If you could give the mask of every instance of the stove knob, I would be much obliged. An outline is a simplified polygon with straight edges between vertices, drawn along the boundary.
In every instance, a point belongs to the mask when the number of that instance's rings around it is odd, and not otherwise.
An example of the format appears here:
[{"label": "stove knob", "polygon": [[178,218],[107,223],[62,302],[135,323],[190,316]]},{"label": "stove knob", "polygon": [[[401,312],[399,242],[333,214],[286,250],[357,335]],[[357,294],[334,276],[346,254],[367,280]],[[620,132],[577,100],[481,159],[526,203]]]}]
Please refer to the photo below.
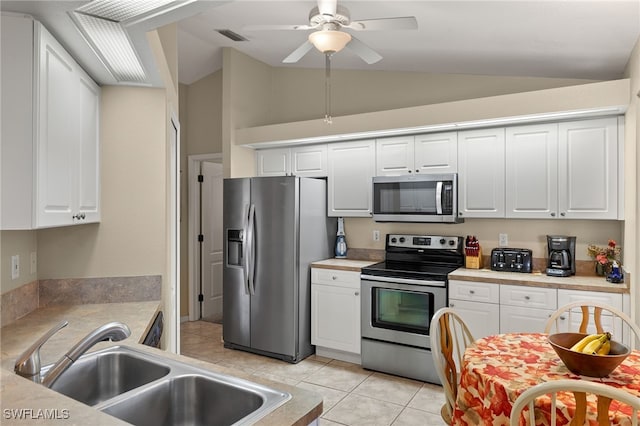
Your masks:
[{"label": "stove knob", "polygon": [[450,246],[454,246],[456,244],[455,240],[449,240],[449,244]]},{"label": "stove knob", "polygon": [[443,237],[442,239],[439,240],[439,243],[442,245],[444,245],[446,241]]},{"label": "stove knob", "polygon": [[396,243],[397,241],[398,240],[394,237],[392,237],[391,240],[392,243]]},{"label": "stove knob", "polygon": [[404,243],[405,242],[405,238],[404,237],[400,237],[399,241],[401,242],[399,243]]}]

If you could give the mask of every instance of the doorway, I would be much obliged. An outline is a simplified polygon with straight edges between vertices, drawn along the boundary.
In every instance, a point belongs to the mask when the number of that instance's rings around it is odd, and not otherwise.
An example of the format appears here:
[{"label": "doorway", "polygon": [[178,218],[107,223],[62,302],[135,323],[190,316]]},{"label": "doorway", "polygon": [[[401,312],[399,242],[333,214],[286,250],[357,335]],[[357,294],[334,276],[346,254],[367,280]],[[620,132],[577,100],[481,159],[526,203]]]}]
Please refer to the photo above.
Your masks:
[{"label": "doorway", "polygon": [[189,321],[201,320],[222,323],[222,307],[223,236],[222,213],[223,198],[222,191],[223,185],[222,158],[219,154],[189,156],[189,263],[190,267],[189,282]]}]

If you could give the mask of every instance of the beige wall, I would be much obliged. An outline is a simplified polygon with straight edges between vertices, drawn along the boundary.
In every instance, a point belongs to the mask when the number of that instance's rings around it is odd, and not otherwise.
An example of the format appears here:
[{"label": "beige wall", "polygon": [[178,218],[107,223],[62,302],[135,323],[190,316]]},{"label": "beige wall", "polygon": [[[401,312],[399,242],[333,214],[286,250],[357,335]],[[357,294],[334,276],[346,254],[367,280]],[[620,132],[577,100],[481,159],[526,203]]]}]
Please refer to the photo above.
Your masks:
[{"label": "beige wall", "polygon": [[[630,100],[629,108],[625,116],[625,219],[624,239],[628,243],[625,252],[625,265],[633,274],[632,282],[640,282],[640,202],[639,198],[640,182],[640,171],[638,165],[640,161],[640,111],[640,38],[639,38],[630,56],[624,76],[631,79]],[[639,322],[640,316],[640,288],[635,284],[632,288],[632,306],[636,314],[636,321]]]},{"label": "beige wall", "polygon": [[222,71],[220,70],[201,79],[182,89],[186,89],[186,99],[185,104],[187,111],[180,116],[187,117],[186,131],[187,135],[187,155],[222,153]]},{"label": "beige wall", "polygon": [[40,279],[50,278],[97,277],[147,275],[165,275],[167,249],[165,227],[166,219],[165,210],[166,136],[165,131],[166,103],[165,90],[114,86],[102,87],[101,122],[102,219],[101,223],[48,229],[38,231],[38,274]]},{"label": "beige wall", "polygon": [[[37,270],[33,275],[30,271],[30,256],[32,252],[37,252],[37,235],[35,231],[2,231],[0,234],[0,259],[1,263],[0,274],[0,294],[3,294],[20,286],[34,281],[38,279]],[[11,257],[18,254],[20,258],[20,276],[15,280],[11,278]]]},{"label": "beige wall", "polygon": [[[589,83],[594,80],[467,75],[372,71],[332,70],[332,116],[340,116],[462,100]],[[291,68],[272,68],[273,81],[270,112],[267,124],[283,123],[324,118],[325,99],[324,70]]]}]

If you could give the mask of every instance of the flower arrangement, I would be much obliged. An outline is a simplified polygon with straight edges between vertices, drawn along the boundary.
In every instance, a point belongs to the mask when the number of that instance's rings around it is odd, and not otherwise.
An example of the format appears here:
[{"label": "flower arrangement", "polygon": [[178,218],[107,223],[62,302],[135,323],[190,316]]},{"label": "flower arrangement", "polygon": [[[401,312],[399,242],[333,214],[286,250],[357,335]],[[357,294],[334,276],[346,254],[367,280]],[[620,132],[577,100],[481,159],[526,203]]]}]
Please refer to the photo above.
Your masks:
[{"label": "flower arrangement", "polygon": [[617,242],[609,238],[607,247],[603,247],[592,244],[588,245],[587,250],[588,254],[596,261],[596,270],[599,275],[603,275],[607,273],[611,270],[614,261],[620,263],[621,247],[617,246]]}]

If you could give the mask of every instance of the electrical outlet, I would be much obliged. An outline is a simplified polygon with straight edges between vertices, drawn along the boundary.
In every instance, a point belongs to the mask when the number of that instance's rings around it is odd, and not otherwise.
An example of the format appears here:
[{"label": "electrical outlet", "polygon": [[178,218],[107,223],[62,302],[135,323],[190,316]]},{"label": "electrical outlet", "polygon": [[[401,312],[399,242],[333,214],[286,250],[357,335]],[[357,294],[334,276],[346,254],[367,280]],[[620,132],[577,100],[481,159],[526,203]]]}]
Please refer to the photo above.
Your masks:
[{"label": "electrical outlet", "polygon": [[31,252],[30,255],[30,273],[31,275],[36,274],[37,270],[37,256],[36,252]]},{"label": "electrical outlet", "polygon": [[378,230],[373,230],[373,241],[380,241],[380,231]]},{"label": "electrical outlet", "polygon": [[508,245],[508,234],[504,233],[500,233],[502,234],[499,234],[499,246],[502,247],[507,247]]},{"label": "electrical outlet", "polygon": [[15,256],[11,256],[11,279],[15,279],[19,278],[20,273],[19,260],[19,255],[13,255]]}]

